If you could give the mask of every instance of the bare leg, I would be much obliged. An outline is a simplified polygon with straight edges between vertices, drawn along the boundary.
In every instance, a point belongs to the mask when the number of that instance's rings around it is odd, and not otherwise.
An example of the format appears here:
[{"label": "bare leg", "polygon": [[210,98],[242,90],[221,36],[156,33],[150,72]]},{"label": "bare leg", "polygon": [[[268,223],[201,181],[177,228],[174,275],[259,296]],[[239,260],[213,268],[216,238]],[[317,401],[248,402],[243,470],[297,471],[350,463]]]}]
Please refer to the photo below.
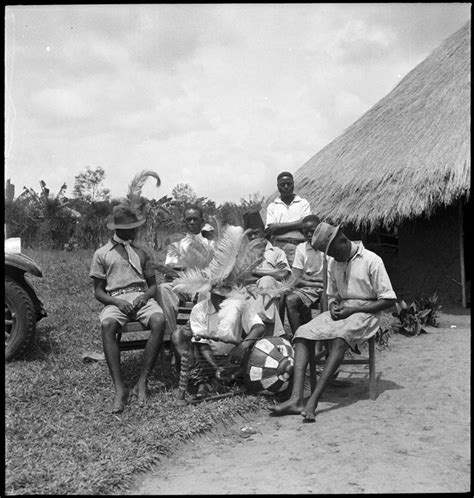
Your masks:
[{"label": "bare leg", "polygon": [[297,295],[293,294],[286,295],[286,307],[289,324],[293,334],[294,334],[297,329],[301,324],[300,313],[302,305],[303,304],[301,300]]},{"label": "bare leg", "polygon": [[116,332],[119,328],[119,324],[116,320],[106,319],[101,324],[101,330],[104,353],[113,382],[114,383],[115,393],[112,410],[112,413],[119,413],[123,411],[128,397],[128,390],[124,382],[121,369],[120,358],[120,352],[116,337]]},{"label": "bare leg", "polygon": [[309,349],[314,347],[314,341],[310,341],[305,339],[295,339],[295,361],[293,375],[292,391],[289,399],[282,403],[271,409],[274,415],[300,414],[303,407],[303,401],[304,385],[307,363],[308,365]]},{"label": "bare leg", "polygon": [[317,383],[316,387],[308,400],[304,409],[301,413],[304,418],[304,422],[315,422],[315,410],[322,394],[327,386],[331,381],[333,375],[342,362],[345,353],[349,346],[342,338],[337,338],[332,340],[329,354],[319,380]]},{"label": "bare leg", "polygon": [[145,347],[143,365],[141,373],[136,385],[134,387],[133,391],[137,394],[139,403],[145,403],[149,400],[150,396],[148,388],[148,378],[152,370],[162,344],[165,330],[165,320],[162,314],[158,313],[154,313],[150,317],[148,325],[151,331]]},{"label": "bare leg", "polygon": [[317,347],[316,346],[319,341],[311,341],[312,345],[309,349],[309,360],[310,378],[310,382],[311,392],[313,392],[316,387],[317,380],[316,377],[316,359],[317,361],[316,351]]}]

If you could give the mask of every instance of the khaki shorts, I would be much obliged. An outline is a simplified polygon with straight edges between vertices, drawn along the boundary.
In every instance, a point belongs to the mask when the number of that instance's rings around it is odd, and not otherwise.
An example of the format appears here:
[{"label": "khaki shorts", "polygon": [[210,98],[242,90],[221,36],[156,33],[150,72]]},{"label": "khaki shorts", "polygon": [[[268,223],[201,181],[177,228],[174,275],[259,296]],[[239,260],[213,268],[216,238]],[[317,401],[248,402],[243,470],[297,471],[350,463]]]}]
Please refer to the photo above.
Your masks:
[{"label": "khaki shorts", "polygon": [[[154,298],[150,298],[144,306],[137,311],[136,316],[136,320],[140,322],[143,326],[148,327],[150,316],[156,313],[163,315],[163,311]],[[118,306],[112,305],[106,305],[99,315],[99,319],[101,323],[106,319],[112,318],[118,322],[121,326],[132,320],[129,316],[119,310]],[[130,293],[122,294],[117,298],[133,303],[134,299],[144,293],[140,292],[134,292]]]}]

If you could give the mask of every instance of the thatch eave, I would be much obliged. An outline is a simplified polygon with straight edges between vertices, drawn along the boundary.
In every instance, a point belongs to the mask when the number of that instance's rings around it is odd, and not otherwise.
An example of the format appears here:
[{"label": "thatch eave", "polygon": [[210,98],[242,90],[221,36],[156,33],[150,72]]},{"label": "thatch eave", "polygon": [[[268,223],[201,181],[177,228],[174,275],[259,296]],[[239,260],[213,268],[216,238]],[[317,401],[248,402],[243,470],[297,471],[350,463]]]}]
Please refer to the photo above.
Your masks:
[{"label": "thatch eave", "polygon": [[[350,223],[356,227],[371,230],[380,226],[389,227],[420,216],[430,216],[438,207],[451,205],[463,198],[469,198],[471,170],[470,149],[470,24],[469,21],[402,79],[395,88],[334,140],[322,149],[295,172],[294,176],[297,193],[309,201],[313,212],[322,218],[335,223]],[[273,200],[278,194],[274,193],[267,201]]]}]

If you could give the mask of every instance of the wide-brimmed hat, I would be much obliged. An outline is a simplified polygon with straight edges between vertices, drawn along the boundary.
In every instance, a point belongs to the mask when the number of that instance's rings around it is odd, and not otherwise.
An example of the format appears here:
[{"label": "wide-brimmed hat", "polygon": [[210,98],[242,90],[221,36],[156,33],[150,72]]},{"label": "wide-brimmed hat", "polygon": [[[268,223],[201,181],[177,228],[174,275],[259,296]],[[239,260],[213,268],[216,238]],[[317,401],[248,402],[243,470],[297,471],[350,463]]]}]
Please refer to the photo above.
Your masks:
[{"label": "wide-brimmed hat", "polygon": [[252,212],[244,213],[243,216],[244,228],[245,230],[250,229],[255,229],[264,228],[265,226],[261,216],[259,212],[257,210],[256,212]]},{"label": "wide-brimmed hat", "polygon": [[130,207],[123,204],[119,204],[113,207],[112,220],[107,222],[107,228],[112,230],[119,229],[132,229],[140,226],[145,223],[146,219],[138,217],[135,211],[133,211]]},{"label": "wide-brimmed hat", "polygon": [[311,245],[315,250],[319,250],[327,254],[328,249],[331,243],[336,236],[341,226],[341,225],[334,226],[329,224],[325,222],[320,222],[317,226],[312,236]]},{"label": "wide-brimmed hat", "polygon": [[201,232],[211,232],[215,231],[215,228],[211,225],[208,223],[207,223],[202,227]]}]

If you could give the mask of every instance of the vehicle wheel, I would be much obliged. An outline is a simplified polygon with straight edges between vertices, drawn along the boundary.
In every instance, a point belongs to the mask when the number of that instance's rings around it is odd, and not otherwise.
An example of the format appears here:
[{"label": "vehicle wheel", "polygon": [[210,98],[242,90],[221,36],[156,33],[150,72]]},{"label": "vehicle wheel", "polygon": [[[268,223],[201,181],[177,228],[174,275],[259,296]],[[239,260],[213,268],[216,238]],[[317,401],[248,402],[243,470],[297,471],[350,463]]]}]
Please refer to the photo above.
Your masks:
[{"label": "vehicle wheel", "polygon": [[23,287],[10,277],[5,277],[5,357],[6,361],[10,361],[23,355],[28,348],[34,336],[36,327],[36,318],[34,305],[30,297]]}]

